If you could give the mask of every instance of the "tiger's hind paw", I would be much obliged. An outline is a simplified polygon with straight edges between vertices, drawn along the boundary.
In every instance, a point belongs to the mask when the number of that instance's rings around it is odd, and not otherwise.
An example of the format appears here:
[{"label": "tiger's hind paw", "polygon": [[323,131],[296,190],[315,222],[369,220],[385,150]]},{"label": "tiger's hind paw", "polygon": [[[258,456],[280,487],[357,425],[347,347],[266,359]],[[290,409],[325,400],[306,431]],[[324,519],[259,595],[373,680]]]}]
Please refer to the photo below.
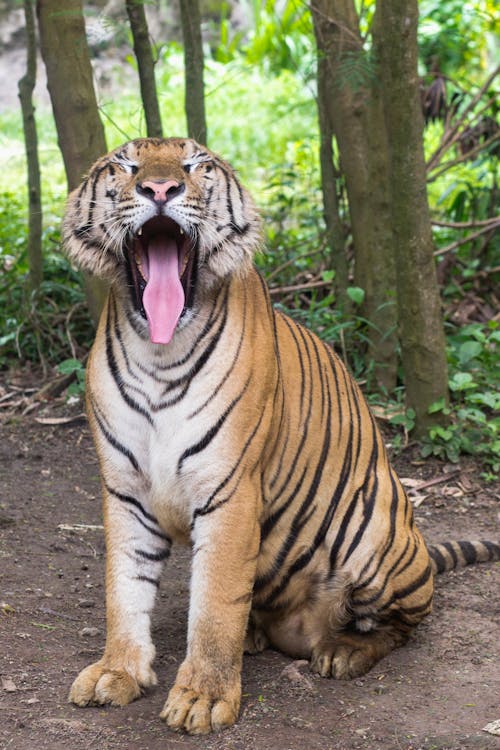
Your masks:
[{"label": "tiger's hind paw", "polygon": [[365,674],[382,658],[395,648],[401,645],[406,639],[405,635],[395,631],[382,631],[366,634],[345,634],[332,641],[328,645],[322,644],[313,649],[311,660],[311,670],[325,677],[332,677],[336,679],[351,679]]},{"label": "tiger's hind paw", "polygon": [[262,628],[249,622],[244,642],[244,652],[253,655],[262,652],[269,646],[270,642],[266,634]]},{"label": "tiger's hind paw", "polygon": [[320,653],[313,653],[311,660],[311,670],[323,677],[331,677],[337,679],[350,679],[361,676],[370,670],[377,660],[372,658],[366,651],[351,647],[341,645],[336,648]]}]

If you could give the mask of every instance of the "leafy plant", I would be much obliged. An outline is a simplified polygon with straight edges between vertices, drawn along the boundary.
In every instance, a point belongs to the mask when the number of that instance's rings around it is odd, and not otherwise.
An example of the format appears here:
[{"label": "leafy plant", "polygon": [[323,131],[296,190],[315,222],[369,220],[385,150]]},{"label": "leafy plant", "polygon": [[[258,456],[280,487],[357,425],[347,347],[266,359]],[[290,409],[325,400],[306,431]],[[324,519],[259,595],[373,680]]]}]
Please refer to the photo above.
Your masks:
[{"label": "leafy plant", "polygon": [[2,284],[0,288],[0,304],[5,322],[0,335],[0,366],[6,366],[12,359],[39,361],[45,367],[55,364],[73,354],[76,347],[83,351],[88,347],[93,335],[93,330],[85,305],[79,276],[59,250],[59,229],[52,225],[46,227],[43,234],[44,256],[44,278],[37,296],[30,294],[27,282],[28,266],[26,251],[27,235],[26,237],[25,208],[19,197],[9,194],[0,194],[0,268],[2,272]]},{"label": "leafy plant", "polygon": [[72,358],[62,361],[57,367],[58,372],[63,375],[75,375],[75,380],[71,382],[67,390],[67,394],[69,397],[74,396],[81,397],[85,391],[85,368],[80,360]]},{"label": "leafy plant", "polygon": [[500,473],[500,374],[498,368],[498,350],[500,342],[500,327],[496,321],[491,321],[487,326],[473,324],[454,332],[448,338],[449,347],[448,354],[450,371],[449,386],[451,393],[451,403],[448,408],[442,400],[431,407],[431,413],[444,412],[450,416],[450,424],[444,427],[437,424],[430,428],[428,438],[423,442],[422,452],[424,456],[433,455],[457,463],[462,452],[477,456],[485,467],[485,477],[492,478]]}]

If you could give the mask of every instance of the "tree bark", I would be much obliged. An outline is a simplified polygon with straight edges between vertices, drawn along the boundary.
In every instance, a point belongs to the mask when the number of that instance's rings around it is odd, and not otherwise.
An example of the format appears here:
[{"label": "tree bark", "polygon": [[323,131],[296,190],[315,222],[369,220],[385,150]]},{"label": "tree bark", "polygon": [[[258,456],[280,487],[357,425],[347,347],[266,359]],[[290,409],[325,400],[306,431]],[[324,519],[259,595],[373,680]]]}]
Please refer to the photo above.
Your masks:
[{"label": "tree bark", "polygon": [[36,59],[37,49],[35,25],[34,8],[32,0],[24,0],[24,11],[26,28],[27,69],[25,75],[18,81],[19,96],[22,110],[23,126],[27,163],[29,210],[28,228],[29,226],[28,242],[29,284],[32,293],[38,290],[42,281],[43,273],[42,238],[42,213],[40,169],[38,155],[38,143],[35,110],[32,99],[32,95],[36,82]]},{"label": "tree bark", "polygon": [[337,180],[332,143],[334,132],[329,113],[328,103],[330,78],[328,63],[326,55],[319,53],[317,63],[317,71],[318,91],[317,100],[320,137],[320,162],[324,220],[326,229],[326,238],[330,254],[330,267],[335,271],[334,288],[336,302],[342,311],[347,314],[351,306],[347,293],[348,281],[348,264],[345,245],[345,234],[340,216],[337,195]]},{"label": "tree bark", "polygon": [[[335,134],[340,154],[340,168],[345,175],[355,256],[355,283],[366,291],[362,312],[371,324],[369,333],[370,343],[368,356],[375,361],[375,372],[378,383],[386,390],[391,391],[396,383],[397,361],[397,311],[394,297],[395,277],[393,239],[389,201],[388,148],[379,85],[375,75],[370,75],[359,27],[359,20],[353,0],[315,0],[311,8],[318,49],[319,65],[324,67],[325,86],[318,82],[318,95],[324,97],[324,105]],[[360,68],[365,73],[359,76]]]},{"label": "tree bark", "polygon": [[199,0],[180,0],[181,21],[184,44],[185,78],[185,108],[187,120],[188,135],[202,144],[207,144],[207,130],[205,114],[203,68],[204,64],[201,30],[201,22],[199,4]]},{"label": "tree bark", "polygon": [[[99,117],[93,82],[93,76],[86,36],[81,0],[66,0],[65,4],[56,0],[37,0],[37,10],[41,50],[47,74],[47,82],[57,130],[59,146],[62,153],[69,190],[76,188],[86,172],[95,161],[107,151],[104,130]],[[84,274],[85,291],[90,312],[95,323],[98,319],[106,294],[106,285],[97,279]]]},{"label": "tree bark", "polygon": [[155,63],[153,57],[144,6],[144,0],[126,0],[126,7],[132,33],[134,52],[137,60],[140,83],[141,96],[146,120],[146,128],[148,137],[162,137],[163,133],[154,72]]},{"label": "tree bark", "polygon": [[417,45],[418,0],[378,0],[373,30],[376,52],[383,84],[382,89],[386,127],[390,145],[391,204],[393,229],[396,243],[396,268],[398,292],[399,324],[403,368],[405,376],[407,405],[416,411],[416,433],[423,434],[430,423],[436,421],[435,415],[429,416],[428,407],[441,398],[448,399],[447,369],[441,307],[434,260],[430,217],[426,191],[426,178],[423,148],[423,121],[419,93]]}]

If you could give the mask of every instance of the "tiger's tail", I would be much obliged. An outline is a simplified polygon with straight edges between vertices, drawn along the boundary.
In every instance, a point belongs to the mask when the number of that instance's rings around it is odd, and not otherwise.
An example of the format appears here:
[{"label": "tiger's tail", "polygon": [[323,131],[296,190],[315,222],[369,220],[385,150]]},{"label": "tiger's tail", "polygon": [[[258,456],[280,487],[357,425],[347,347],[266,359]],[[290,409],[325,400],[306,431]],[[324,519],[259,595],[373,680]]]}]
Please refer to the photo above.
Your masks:
[{"label": "tiger's tail", "polygon": [[496,561],[500,560],[500,544],[488,541],[451,541],[443,543],[428,546],[428,551],[431,559],[431,563],[434,574],[438,574],[475,563]]}]

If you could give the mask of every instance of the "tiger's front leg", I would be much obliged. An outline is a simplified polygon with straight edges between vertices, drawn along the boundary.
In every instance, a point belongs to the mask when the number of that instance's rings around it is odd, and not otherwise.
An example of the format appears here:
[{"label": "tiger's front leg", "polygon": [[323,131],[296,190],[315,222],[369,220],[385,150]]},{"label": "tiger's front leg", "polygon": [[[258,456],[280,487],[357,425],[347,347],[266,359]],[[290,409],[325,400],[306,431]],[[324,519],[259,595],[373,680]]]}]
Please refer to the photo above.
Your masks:
[{"label": "tiger's front leg", "polygon": [[70,691],[69,700],[77,705],[102,704],[125,705],[139,697],[142,689],[156,684],[157,680],[152,667],[155,652],[150,633],[150,617],[163,563],[170,553],[170,540],[162,532],[155,519],[144,507],[139,499],[107,486],[104,493],[104,518],[107,554],[106,571],[106,608],[107,630],[105,653],[100,660],[84,669],[75,680]]},{"label": "tiger's front leg", "polygon": [[203,734],[230,726],[237,720],[241,695],[241,669],[244,641],[251,601],[260,541],[260,527],[258,523],[256,492],[249,489],[246,493],[240,485],[237,496],[215,505],[193,519],[193,557],[190,600],[187,654],[178,671],[175,684],[170,691],[161,716],[172,729],[183,729],[191,734]]}]

